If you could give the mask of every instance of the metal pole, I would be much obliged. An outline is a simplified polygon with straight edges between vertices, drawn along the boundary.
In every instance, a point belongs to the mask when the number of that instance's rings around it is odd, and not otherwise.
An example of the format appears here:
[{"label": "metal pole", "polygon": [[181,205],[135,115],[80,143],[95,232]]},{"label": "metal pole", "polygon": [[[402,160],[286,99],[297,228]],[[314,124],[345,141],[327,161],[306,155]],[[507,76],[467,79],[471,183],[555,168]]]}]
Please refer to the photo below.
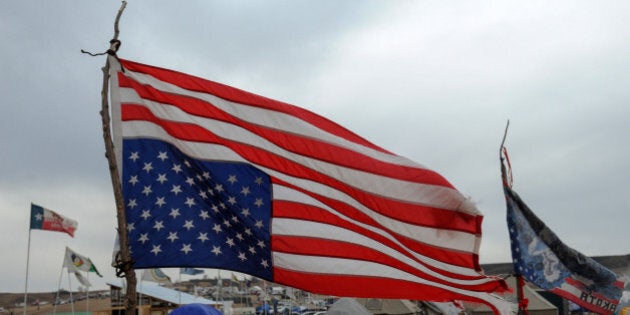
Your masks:
[{"label": "metal pole", "polygon": [[69,288],[70,296],[71,306],[71,310],[73,315],[75,314],[74,305],[74,300],[72,292],[71,281],[70,273],[68,269],[68,278]]},{"label": "metal pole", "polygon": [[59,301],[60,291],[62,278],[64,266],[63,267],[63,263],[60,272],[60,274],[58,282],[58,287],[56,296],[53,309],[53,314],[56,314],[57,303],[55,302]]},{"label": "metal pole", "polygon": [[30,253],[30,252],[31,230],[29,225],[29,233],[27,249],[27,256],[25,284],[24,303],[23,314],[26,315],[27,300],[28,282],[29,267]]},{"label": "metal pole", "polygon": [[[86,312],[89,312],[89,293],[90,287],[89,285],[86,288]],[[89,284],[89,274],[90,272],[88,270],[87,275],[87,280],[88,284]]]}]

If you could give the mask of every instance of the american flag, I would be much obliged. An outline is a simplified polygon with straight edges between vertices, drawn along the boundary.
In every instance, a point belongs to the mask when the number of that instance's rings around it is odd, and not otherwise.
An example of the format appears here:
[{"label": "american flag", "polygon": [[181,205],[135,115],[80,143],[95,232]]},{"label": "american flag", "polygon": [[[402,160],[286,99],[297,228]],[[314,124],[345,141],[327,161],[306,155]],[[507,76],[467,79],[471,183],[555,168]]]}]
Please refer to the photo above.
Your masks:
[{"label": "american flag", "polygon": [[497,309],[509,309],[491,293],[507,288],[502,280],[481,274],[478,260],[482,216],[472,203],[439,174],[419,164],[384,150],[325,118],[301,108],[186,74],[120,59],[123,70],[112,70],[111,96],[116,147],[122,149],[118,158],[123,168],[122,177],[132,256],[136,268],[175,267],[219,268],[245,273],[267,280],[316,293],[341,296],[395,298],[440,301],[465,300],[486,303]]}]

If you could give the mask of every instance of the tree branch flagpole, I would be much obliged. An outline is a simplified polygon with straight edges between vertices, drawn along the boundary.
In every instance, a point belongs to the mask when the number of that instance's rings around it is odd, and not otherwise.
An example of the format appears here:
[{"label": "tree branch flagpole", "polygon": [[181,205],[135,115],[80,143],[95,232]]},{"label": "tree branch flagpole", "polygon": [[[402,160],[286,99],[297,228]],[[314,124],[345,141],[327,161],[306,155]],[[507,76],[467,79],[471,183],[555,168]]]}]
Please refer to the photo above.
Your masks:
[{"label": "tree branch flagpole", "polygon": [[121,45],[118,39],[119,31],[119,20],[126,6],[126,1],[122,1],[121,6],[117,14],[114,25],[114,36],[110,43],[110,48],[107,52],[108,56],[105,66],[102,69],[103,73],[102,100],[102,108],[100,113],[102,118],[103,135],[106,151],[106,157],[108,161],[116,205],[118,225],[117,229],[120,243],[120,250],[115,256],[116,274],[119,277],[125,277],[127,284],[125,303],[126,314],[135,314],[137,301],[136,296],[136,286],[137,280],[130,255],[124,201],[120,174],[116,159],[114,143],[112,139],[110,123],[111,123],[110,112],[108,100],[110,69],[110,60],[116,60],[116,53]]},{"label": "tree branch flagpole", "polygon": [[[509,159],[507,155],[507,151],[505,148],[505,143],[507,136],[509,125],[509,121],[508,119],[505,129],[499,152],[501,167],[501,173],[503,184],[511,188],[512,184],[512,180],[511,169]],[[516,280],[516,289],[518,306],[517,315],[528,315],[529,313],[527,309],[528,300],[524,297],[524,288],[525,284],[523,276],[519,272],[515,270],[514,272],[514,276]],[[506,168],[505,163],[508,163],[508,168]]]}]

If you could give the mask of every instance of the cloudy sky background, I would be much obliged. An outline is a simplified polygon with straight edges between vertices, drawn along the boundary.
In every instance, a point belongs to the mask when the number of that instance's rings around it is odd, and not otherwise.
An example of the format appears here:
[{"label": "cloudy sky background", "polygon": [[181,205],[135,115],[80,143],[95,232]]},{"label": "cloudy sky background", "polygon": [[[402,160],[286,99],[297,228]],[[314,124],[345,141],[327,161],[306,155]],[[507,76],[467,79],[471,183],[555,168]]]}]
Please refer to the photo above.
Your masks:
[{"label": "cloudy sky background", "polygon": [[[368,0],[280,1],[130,1],[120,21],[121,57],[193,74],[312,110],[337,122],[380,146],[437,170],[478,205],[484,216],[481,263],[509,262],[510,256],[504,201],[500,181],[498,149],[507,120],[511,121],[507,142],[514,171],[514,189],[565,243],[590,256],[628,254],[627,232],[630,219],[630,127],[630,1],[556,1],[502,2],[480,1],[372,1]],[[79,51],[104,52],[113,34],[113,23],[120,1],[0,1],[0,202],[2,239],[0,245],[0,292],[24,292],[31,201],[79,221],[79,227],[74,239],[62,233],[31,231],[29,292],[57,290],[65,245],[91,258],[105,277],[89,276],[96,289],[105,289],[105,282],[114,279],[114,270],[109,267],[116,226],[115,207],[102,136],[100,114],[103,57],[91,57]],[[68,288],[68,276],[64,273],[61,286]]]}]

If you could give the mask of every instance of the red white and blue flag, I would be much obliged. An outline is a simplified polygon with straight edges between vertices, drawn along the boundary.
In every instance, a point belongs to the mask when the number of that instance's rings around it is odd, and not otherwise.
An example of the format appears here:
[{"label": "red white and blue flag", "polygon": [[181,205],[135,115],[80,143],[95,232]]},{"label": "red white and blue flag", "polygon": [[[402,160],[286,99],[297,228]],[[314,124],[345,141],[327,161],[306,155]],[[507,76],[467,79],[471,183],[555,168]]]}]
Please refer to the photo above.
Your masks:
[{"label": "red white and blue flag", "polygon": [[511,181],[508,177],[505,165],[502,165],[503,186],[507,205],[507,220],[511,243],[512,254],[515,273],[540,288],[554,293],[592,312],[600,314],[611,314],[615,312],[624,288],[624,283],[618,279],[617,275],[596,261],[566,245],[538,218],[511,188]]},{"label": "red white and blue flag", "polygon": [[61,232],[64,232],[73,237],[78,225],[77,221],[63,216],[53,211],[31,203],[30,229],[36,229]]},{"label": "red white and blue flag", "polygon": [[114,135],[119,154],[132,258],[136,268],[176,267],[216,268],[245,273],[267,280],[312,292],[340,296],[394,298],[439,301],[464,300],[491,304],[498,312],[506,309],[505,303],[489,293],[506,289],[503,280],[481,274],[478,261],[482,216],[472,203],[439,174],[419,164],[384,150],[325,118],[301,108],[186,74],[120,59],[123,70],[112,70],[111,95]]}]

